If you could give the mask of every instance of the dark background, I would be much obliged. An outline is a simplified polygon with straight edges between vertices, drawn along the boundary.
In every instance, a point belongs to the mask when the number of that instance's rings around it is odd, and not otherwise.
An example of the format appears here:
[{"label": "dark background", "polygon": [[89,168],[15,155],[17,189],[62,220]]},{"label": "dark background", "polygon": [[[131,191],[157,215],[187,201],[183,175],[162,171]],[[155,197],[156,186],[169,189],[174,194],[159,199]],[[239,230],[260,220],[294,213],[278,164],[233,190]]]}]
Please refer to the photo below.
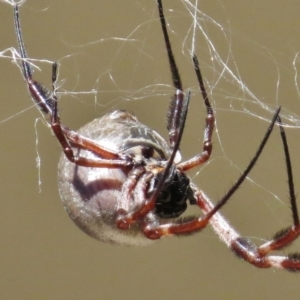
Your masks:
[{"label": "dark background", "polygon": [[[300,275],[280,270],[260,270],[234,257],[210,229],[186,238],[166,238],[149,247],[131,248],[112,246],[91,239],[74,226],[64,211],[59,199],[57,187],[57,165],[60,153],[60,148],[30,99],[18,68],[7,58],[0,58],[0,100],[1,179],[0,224],[0,299],[266,299],[298,299],[300,292]],[[28,0],[20,9],[22,28],[29,58],[56,60],[60,63],[59,80],[65,80],[59,91],[78,92],[96,90],[96,94],[61,95],[59,104],[62,121],[72,128],[76,129],[113,108],[125,108],[136,113],[140,120],[167,137],[165,118],[169,99],[173,92],[154,0],[120,1]],[[294,79],[293,59],[300,48],[299,26],[299,4],[294,1],[261,1],[241,2],[229,1],[201,1],[197,8],[215,20],[215,24],[208,19],[201,20],[206,32],[227,65],[256,96],[251,96],[227,73],[221,74],[222,69],[213,60],[201,32],[197,30],[196,49],[212,102],[216,109],[217,127],[213,140],[214,150],[210,162],[190,175],[195,183],[216,202],[233,183],[250,160],[268,125],[262,118],[271,120],[271,113],[258,105],[255,97],[273,109],[280,104],[284,107],[283,116],[286,123],[290,113],[299,115],[299,97]],[[277,128],[251,176],[222,211],[236,229],[259,244],[271,237],[278,230],[291,222],[283,152]],[[192,19],[182,1],[168,1],[163,2],[171,31],[170,35],[185,88],[192,89],[192,102],[182,148],[184,158],[190,157],[201,150],[203,124],[205,115],[188,51],[190,47],[190,34],[185,41]],[[17,46],[13,25],[13,7],[0,2],[0,50]],[[298,154],[300,131],[296,128],[287,130],[295,175],[296,191],[300,189]],[[37,63],[42,70],[34,75],[47,86],[51,87],[51,64]],[[294,244],[293,251],[300,250],[300,242]],[[36,157],[40,158],[40,169],[36,168]],[[118,41],[112,37],[125,38]]]}]

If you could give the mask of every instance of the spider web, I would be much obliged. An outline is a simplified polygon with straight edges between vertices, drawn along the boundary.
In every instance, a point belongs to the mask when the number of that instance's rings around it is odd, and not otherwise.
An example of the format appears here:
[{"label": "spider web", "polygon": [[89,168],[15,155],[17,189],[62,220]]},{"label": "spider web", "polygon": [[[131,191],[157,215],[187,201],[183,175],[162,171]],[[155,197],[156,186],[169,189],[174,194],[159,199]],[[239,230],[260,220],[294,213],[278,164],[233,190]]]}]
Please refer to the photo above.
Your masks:
[{"label": "spider web", "polygon": [[[291,83],[298,98],[300,94],[298,83],[298,51],[294,50],[294,56],[289,56],[289,66],[282,66],[279,59],[284,53],[277,53],[260,44],[236,29],[230,22],[231,12],[219,1],[212,1],[215,8],[214,14],[223,16],[215,19],[203,10],[201,1],[196,0],[192,1],[183,0],[170,7],[168,1],[164,4],[171,37],[173,45],[181,40],[181,53],[188,67],[191,68],[191,53],[196,53],[201,61],[201,67],[205,75],[207,89],[210,95],[210,99],[216,111],[230,111],[247,114],[269,121],[274,111],[279,105],[283,105],[281,98],[281,88],[282,68],[289,69],[289,73],[294,77]],[[125,35],[104,37],[83,43],[74,43],[65,35],[61,35],[61,42],[75,49],[73,54],[67,54],[56,61],[63,65],[67,60],[80,59],[81,49],[90,49],[94,44],[101,48],[102,43],[116,43],[116,50],[111,56],[107,65],[97,78],[92,81],[92,88],[80,91],[76,85],[72,90],[64,89],[66,79],[61,79],[58,85],[59,94],[75,95],[90,94],[95,95],[97,105],[104,105],[102,94],[118,91],[126,96],[110,99],[107,105],[116,106],[122,101],[143,100],[151,95],[162,96],[169,96],[173,91],[173,87],[169,84],[156,82],[162,80],[157,75],[154,84],[143,85],[139,89],[118,87],[119,81],[116,74],[113,70],[122,58],[122,52],[127,51],[127,45],[137,48],[138,54],[131,70],[132,77],[128,79],[127,87],[135,81],[135,73],[140,74],[140,70],[134,71],[145,59],[147,63],[156,59],[151,52],[151,40],[153,36],[148,33],[158,26],[157,14],[155,5],[151,4],[150,9],[141,1],[136,1],[133,5],[139,7],[149,18],[140,23]],[[268,98],[264,95],[258,95],[243,78],[244,72],[236,52],[236,39],[244,49],[245,47],[263,57],[272,66],[273,82],[272,96]],[[281,115],[286,122],[286,126],[299,126],[299,116],[284,105]],[[19,57],[18,50],[11,47],[1,51],[0,57],[12,59],[16,63]],[[98,89],[100,82],[106,75],[112,83],[112,89]],[[28,58],[33,67],[41,71],[36,62],[51,64],[52,60]],[[17,1],[9,0],[0,0],[13,6],[15,3],[24,4],[26,0]],[[45,11],[51,8],[52,2],[46,1],[40,6]],[[185,83],[194,94],[199,93],[197,86]],[[254,64],[256,57],[245,57]],[[138,33],[144,34],[145,38],[136,37]],[[81,77],[77,69],[77,80]],[[254,80],[259,80],[261,76],[257,76]],[[154,70],[154,74],[161,73]],[[159,55],[164,54],[160,50]],[[146,71],[151,72],[150,67]],[[156,41],[159,37],[154,37]],[[266,73],[266,77],[271,75]]]},{"label": "spider web", "polygon": [[[298,73],[299,55],[297,50],[289,58],[289,66],[282,66],[279,60],[284,53],[276,53],[259,43],[244,34],[231,24],[231,13],[221,1],[215,0],[211,5],[215,7],[214,15],[223,15],[215,19],[203,10],[204,4],[197,0],[192,1],[182,0],[170,8],[167,0],[164,5],[170,33],[173,45],[181,40],[181,53],[184,57],[189,68],[192,64],[191,59],[191,53],[196,53],[201,61],[201,67],[205,75],[207,89],[216,111],[230,110],[235,112],[249,114],[254,117],[269,120],[274,111],[279,105],[283,105],[281,98],[281,80],[283,68],[288,69],[290,74],[294,77],[291,83],[299,99]],[[74,95],[88,94],[97,95],[97,105],[103,105],[102,93],[107,93],[118,90],[125,95],[120,99],[112,99],[108,105],[115,106],[123,101],[142,100],[151,95],[161,96],[160,92],[156,92],[160,87],[167,97],[173,91],[173,87],[164,83],[156,83],[142,86],[134,89],[119,87],[118,79],[112,70],[119,62],[122,52],[127,51],[126,46],[135,47],[139,53],[131,71],[132,76],[128,80],[127,87],[135,80],[135,72],[140,75],[140,70],[134,71],[149,56],[147,63],[156,59],[151,52],[151,40],[153,36],[149,36],[154,27],[159,30],[158,25],[157,13],[153,4],[147,6],[141,1],[136,1],[133,5],[139,7],[149,18],[140,23],[125,35],[104,37],[83,43],[75,43],[63,34],[60,39],[62,43],[74,48],[73,54],[68,54],[58,59],[59,63],[64,64],[66,60],[79,59],[80,51],[76,52],[76,49],[90,49],[94,44],[101,48],[101,43],[116,43],[116,49],[104,70],[92,83],[93,89],[78,91],[76,86],[71,90],[65,90],[64,84],[67,79],[61,79],[58,88],[60,94]],[[272,96],[268,98],[264,95],[258,95],[243,78],[244,72],[236,52],[236,39],[240,43],[239,47],[247,48],[253,52],[257,52],[255,57],[246,57],[253,65],[258,55],[262,56],[272,66],[273,82]],[[289,126],[299,126],[299,116],[287,108],[283,107],[282,117]],[[1,51],[1,57],[12,59],[15,63],[19,57],[18,50],[12,47]],[[97,90],[100,81],[106,75],[113,84],[112,90]],[[41,71],[36,62],[51,64],[52,60],[28,58],[33,67]],[[46,1],[35,10],[48,11],[53,3]],[[13,5],[17,3],[22,6],[26,1],[1,0],[1,2]],[[195,94],[199,91],[196,86],[185,83]],[[137,33],[145,34],[145,38],[137,37]],[[155,82],[161,80],[157,75]],[[257,76],[254,80],[259,80],[261,76]],[[154,37],[156,41],[162,37]],[[77,73],[77,80],[81,75]],[[30,10],[34,9],[32,4]],[[266,77],[271,75],[266,73]],[[151,72],[149,67],[147,71]],[[160,51],[160,55],[164,52]],[[159,73],[155,70],[155,74]]]},{"label": "spider web", "polygon": [[[201,144],[204,115],[199,104],[200,95],[191,60],[191,53],[196,53],[199,59],[207,90],[216,114],[216,127],[213,156],[210,162],[193,175],[194,180],[201,183],[201,188],[217,197],[221,196],[244,168],[254,152],[266,129],[274,111],[278,106],[282,105],[281,115],[286,127],[298,128],[300,123],[298,74],[299,62],[298,53],[300,46],[295,39],[287,45],[286,39],[274,46],[260,36],[255,36],[246,26],[255,28],[255,23],[245,21],[252,9],[257,11],[257,7],[218,1],[211,1],[209,6],[203,1],[182,1],[164,1],[164,8],[173,49],[185,88],[192,91],[192,103],[182,148],[185,159],[195,154]],[[21,21],[28,54],[37,79],[50,87],[51,59],[58,61],[59,66],[58,93],[60,97],[61,114],[65,124],[73,128],[77,128],[111,109],[124,108],[134,111],[143,122],[167,137],[164,125],[164,120],[169,98],[174,92],[171,82],[155,1],[136,1],[128,4],[126,24],[119,19],[123,12],[116,3],[97,11],[97,16],[88,10],[90,19],[95,21],[89,25],[84,23],[88,15],[82,15],[73,7],[68,7],[69,16],[76,13],[75,21],[56,28],[50,18],[44,21],[52,25],[51,31],[38,35],[38,31],[30,30],[28,24],[40,24],[57,4],[50,1],[20,1],[25,4],[20,9]],[[260,176],[251,173],[250,184],[263,193],[262,199],[268,194],[281,203],[286,195],[286,185],[283,193],[273,189],[272,183],[265,183]],[[0,120],[2,126],[9,124],[35,110],[34,105],[28,101],[22,108],[4,113]],[[15,37],[10,29],[11,42],[8,49],[0,49],[0,59],[17,63],[19,55],[15,47]],[[283,160],[282,147],[279,140],[274,142],[283,171],[285,169]],[[36,145],[39,170],[45,159]],[[208,170],[212,172],[214,178],[219,176],[218,189],[207,174]],[[35,131],[37,145],[42,134],[38,125]],[[274,37],[267,24],[260,30]],[[268,166],[260,169],[264,177],[269,176]],[[119,18],[103,19],[105,15],[118,14]],[[61,0],[62,7],[54,10],[67,12]],[[60,46],[65,47],[62,51],[52,55]],[[14,1],[2,0],[3,2],[14,5]],[[45,53],[45,48],[50,48],[49,55]],[[268,163],[274,165],[278,159]],[[286,179],[283,172],[282,179],[285,183]],[[79,24],[85,24],[89,31]],[[11,12],[9,23],[13,21]],[[228,181],[222,179],[228,175]],[[20,86],[25,85],[20,79]],[[220,174],[220,168],[225,170]],[[264,156],[262,160],[269,160]],[[45,120],[43,115],[40,119]]]}]

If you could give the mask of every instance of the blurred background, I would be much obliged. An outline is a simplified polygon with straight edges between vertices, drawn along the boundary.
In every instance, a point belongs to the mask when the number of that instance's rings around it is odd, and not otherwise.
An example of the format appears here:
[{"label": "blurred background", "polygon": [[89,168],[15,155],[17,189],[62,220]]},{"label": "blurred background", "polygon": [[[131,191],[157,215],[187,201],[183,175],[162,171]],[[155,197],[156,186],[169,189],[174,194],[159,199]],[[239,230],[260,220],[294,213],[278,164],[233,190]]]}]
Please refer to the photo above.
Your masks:
[{"label": "blurred background", "polygon": [[[30,99],[19,69],[12,61],[10,51],[0,53],[0,97],[2,105],[0,111],[1,169],[0,234],[0,299],[7,299],[227,299],[298,299],[300,292],[299,275],[275,269],[260,270],[236,258],[209,228],[197,234],[182,238],[166,238],[149,247],[136,248],[112,246],[92,239],[80,231],[67,216],[60,201],[57,186],[57,165],[61,149]],[[274,109],[279,105],[283,105],[282,120],[288,125],[287,132],[295,176],[296,192],[300,189],[300,166],[298,162],[300,105],[297,72],[299,65],[297,54],[300,49],[299,20],[300,7],[293,1],[209,1],[196,3],[198,10],[193,9],[194,2],[163,0],[173,48],[181,75],[184,87],[192,91],[191,107],[181,149],[185,160],[201,151],[204,125],[205,111],[190,57],[191,48],[197,53],[209,95],[216,112],[216,128],[213,139],[213,152],[210,162],[189,174],[196,184],[215,202],[230,188],[255,152],[265,132]],[[157,131],[166,138],[165,118],[173,88],[156,8],[156,1],[137,0],[127,1],[28,0],[20,9],[21,23],[28,55],[40,69],[35,71],[34,76],[46,86],[51,88],[51,64],[43,60],[59,62],[60,114],[64,124],[76,129],[111,110],[118,108],[127,109],[135,113],[141,121]],[[258,244],[270,239],[275,232],[291,223],[283,151],[277,127],[251,176],[221,211],[235,228]],[[17,46],[13,23],[13,7],[0,1],[0,51]],[[295,242],[292,247],[281,252],[300,251],[300,242]],[[201,214],[196,208],[191,213]]]}]

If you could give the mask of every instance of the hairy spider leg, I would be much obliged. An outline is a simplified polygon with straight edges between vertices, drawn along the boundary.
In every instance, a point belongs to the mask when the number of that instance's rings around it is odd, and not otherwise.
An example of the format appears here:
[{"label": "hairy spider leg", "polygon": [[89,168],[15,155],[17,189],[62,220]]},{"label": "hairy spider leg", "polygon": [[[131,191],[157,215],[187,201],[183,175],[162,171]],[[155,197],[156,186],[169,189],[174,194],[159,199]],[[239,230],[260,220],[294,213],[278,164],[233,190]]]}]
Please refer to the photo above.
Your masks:
[{"label": "hairy spider leg", "polygon": [[[52,65],[52,94],[38,82],[33,79],[30,65],[28,62],[20,24],[19,11],[19,6],[15,4],[14,12],[15,29],[20,52],[23,75],[27,84],[31,97],[37,105],[40,111],[50,116],[50,125],[66,156],[69,160],[77,165],[100,168],[108,167],[109,168],[125,168],[132,167],[133,163],[130,157],[126,156],[122,156],[118,153],[100,146],[89,139],[81,136],[67,127],[61,124],[58,114],[58,103],[55,88],[57,77],[57,65],[54,61]],[[72,146],[76,146],[91,151],[100,158],[98,159],[87,159],[87,158],[75,155]]]},{"label": "hairy spider leg", "polygon": [[[180,131],[179,123],[180,124],[181,111],[184,97],[184,93],[181,80],[172,49],[170,41],[161,0],[157,0],[160,21],[163,34],[168,57],[173,84],[176,90],[176,92],[171,99],[169,112],[167,118],[167,127],[169,134],[170,147],[173,148]],[[198,60],[195,54],[193,54],[193,61],[200,90],[206,107],[207,113],[205,130],[203,144],[203,149],[202,153],[186,161],[179,164],[178,168],[183,171],[186,171],[197,166],[202,164],[208,160],[212,151],[212,142],[211,142],[215,119],[214,115],[204,84],[200,70]]]},{"label": "hairy spider leg", "polygon": [[[117,224],[119,228],[128,228],[134,222],[144,217],[154,209],[156,198],[164,181],[175,156],[175,150],[179,149],[179,145],[184,128],[188,105],[184,101],[184,94],[180,77],[171,46],[166,25],[162,4],[161,0],[157,0],[161,24],[170,65],[173,82],[176,92],[174,96],[171,100],[170,109],[171,113],[168,114],[168,128],[170,133],[170,144],[173,149],[172,155],[168,162],[168,168],[165,169],[163,178],[159,181],[157,190],[152,195],[139,209],[131,213],[120,211],[117,218]],[[215,215],[228,200],[243,182],[255,164],[263,149],[270,135],[281,108],[278,108],[257,152],[246,169],[241,176],[228,192],[219,202],[216,206],[206,213],[205,217],[195,218],[188,221],[179,219],[177,223],[171,224],[159,225],[155,222],[145,223],[144,232],[147,237],[153,239],[157,239],[164,235],[175,234],[185,234],[200,230],[206,226],[213,215]],[[206,126],[204,138],[204,148],[201,154],[191,159],[176,166],[180,171],[187,170],[203,163],[209,158],[212,149],[211,140],[214,122],[214,115],[204,85],[197,57],[193,55],[194,66],[200,88],[207,110]],[[147,199],[147,180],[145,175],[141,180],[140,199]],[[195,191],[195,198],[200,209],[205,198],[201,192]],[[188,98],[190,97],[190,93],[188,93]]]},{"label": "hairy spider leg", "polygon": [[[184,129],[188,108],[190,96],[190,92],[184,93],[180,76],[177,65],[175,60],[170,41],[161,0],[157,0],[160,21],[165,43],[172,77],[173,85],[176,89],[175,93],[171,99],[167,116],[167,127],[169,134],[169,142],[172,153],[165,168],[158,184],[156,190],[140,209],[134,212],[130,213],[124,211],[120,211],[117,218],[117,224],[119,228],[127,228],[134,222],[141,218],[146,216],[150,211],[154,209],[157,197],[160,192],[165,180],[168,176],[176,154],[179,149],[181,139]],[[203,145],[203,152],[195,157],[181,163],[176,167],[183,172],[203,163],[209,159],[212,149],[212,145],[211,141],[214,124],[214,114],[205,89],[197,58],[194,54],[193,60],[197,78],[207,111],[206,126]]]}]

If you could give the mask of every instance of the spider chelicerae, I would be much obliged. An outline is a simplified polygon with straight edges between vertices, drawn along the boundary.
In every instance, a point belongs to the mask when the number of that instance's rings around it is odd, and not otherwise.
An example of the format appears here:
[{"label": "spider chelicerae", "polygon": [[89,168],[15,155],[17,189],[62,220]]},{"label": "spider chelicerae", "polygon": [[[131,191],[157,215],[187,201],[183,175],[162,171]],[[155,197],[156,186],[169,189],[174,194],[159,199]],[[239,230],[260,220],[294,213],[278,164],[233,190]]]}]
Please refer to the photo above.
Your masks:
[{"label": "spider chelicerae", "polygon": [[[156,1],[175,92],[171,100],[167,116],[167,129],[169,133],[169,144],[160,135],[138,121],[134,114],[121,110],[115,110],[84,126],[77,133],[62,124],[58,115],[58,104],[56,92],[57,64],[53,62],[52,71],[52,93],[33,79],[31,67],[28,62],[21,31],[19,15],[19,5],[14,5],[14,20],[21,59],[20,64],[30,95],[40,111],[49,116],[49,124],[63,150],[59,165],[59,190],[64,205],[72,220],[87,234],[101,241],[124,245],[146,245],[164,236],[173,235],[185,235],[198,232],[210,224],[223,242],[239,257],[257,267],[264,268],[273,267],[296,271],[300,271],[300,254],[296,253],[287,256],[279,255],[270,255],[272,251],[281,249],[296,240],[300,233],[299,219],[293,182],[293,178],[288,146],[284,129],[279,116],[280,108],[276,110],[271,123],[256,153],[246,169],[222,199],[214,205],[210,199],[192,183],[185,172],[204,163],[209,159],[212,149],[212,135],[215,121],[214,112],[207,95],[196,55],[192,55],[194,68],[207,113],[202,153],[182,162],[179,148],[189,106],[190,92],[183,92],[181,80],[171,47],[161,0]],[[293,218],[293,225],[276,233],[272,240],[258,246],[234,230],[219,212],[242,183],[258,159],[267,141],[276,122],[279,126],[286,159],[291,206]],[[203,216],[180,217],[188,205],[199,206]]]}]

